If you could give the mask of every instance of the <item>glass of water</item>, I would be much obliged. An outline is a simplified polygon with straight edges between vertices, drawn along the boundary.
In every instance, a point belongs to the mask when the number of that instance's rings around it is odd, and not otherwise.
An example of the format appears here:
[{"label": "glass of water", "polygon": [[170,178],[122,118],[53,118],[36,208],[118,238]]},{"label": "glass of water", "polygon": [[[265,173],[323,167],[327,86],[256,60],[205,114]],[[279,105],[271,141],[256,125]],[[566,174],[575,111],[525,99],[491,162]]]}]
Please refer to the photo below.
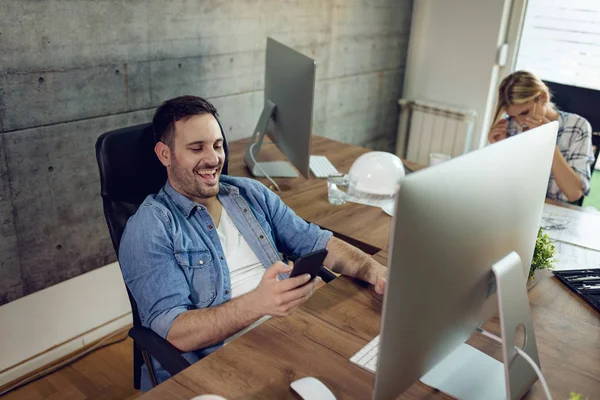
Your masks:
[{"label": "glass of water", "polygon": [[446,154],[440,153],[431,153],[429,157],[429,166],[432,166],[440,164],[451,159],[451,156]]},{"label": "glass of water", "polygon": [[330,204],[337,205],[342,205],[346,203],[346,201],[349,185],[349,177],[346,175],[338,175],[334,176],[328,176],[328,200]]}]

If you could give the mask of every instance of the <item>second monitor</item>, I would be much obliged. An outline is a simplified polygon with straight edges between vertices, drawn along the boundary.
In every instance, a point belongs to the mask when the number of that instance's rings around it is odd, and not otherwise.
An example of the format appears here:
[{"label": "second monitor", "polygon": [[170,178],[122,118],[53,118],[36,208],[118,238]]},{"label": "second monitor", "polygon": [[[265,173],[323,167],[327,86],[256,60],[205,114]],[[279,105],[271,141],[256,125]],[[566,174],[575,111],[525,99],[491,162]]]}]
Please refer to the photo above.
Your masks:
[{"label": "second monitor", "polygon": [[[295,167],[304,177],[308,178],[309,168],[312,122],[312,116],[315,82],[316,62],[312,59],[268,37],[267,44],[265,71],[264,107],[243,159],[254,177],[298,177]],[[257,162],[258,154],[266,133],[293,165],[286,161],[275,161]],[[267,132],[270,122],[272,128]]]}]

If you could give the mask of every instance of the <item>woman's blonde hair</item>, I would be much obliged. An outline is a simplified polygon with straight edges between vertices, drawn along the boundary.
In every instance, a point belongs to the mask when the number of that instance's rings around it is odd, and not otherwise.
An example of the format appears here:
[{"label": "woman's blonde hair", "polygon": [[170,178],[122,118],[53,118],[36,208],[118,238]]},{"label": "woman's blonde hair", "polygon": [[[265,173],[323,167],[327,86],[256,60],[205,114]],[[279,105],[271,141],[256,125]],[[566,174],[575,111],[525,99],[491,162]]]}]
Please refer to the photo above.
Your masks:
[{"label": "woman's blonde hair", "polygon": [[547,96],[548,103],[551,107],[555,107],[551,102],[551,95],[549,89],[543,81],[535,75],[527,71],[516,71],[505,78],[500,85],[498,92],[498,101],[494,121],[494,125],[501,119],[503,114],[510,105],[515,105],[523,104],[536,99],[544,92]]}]

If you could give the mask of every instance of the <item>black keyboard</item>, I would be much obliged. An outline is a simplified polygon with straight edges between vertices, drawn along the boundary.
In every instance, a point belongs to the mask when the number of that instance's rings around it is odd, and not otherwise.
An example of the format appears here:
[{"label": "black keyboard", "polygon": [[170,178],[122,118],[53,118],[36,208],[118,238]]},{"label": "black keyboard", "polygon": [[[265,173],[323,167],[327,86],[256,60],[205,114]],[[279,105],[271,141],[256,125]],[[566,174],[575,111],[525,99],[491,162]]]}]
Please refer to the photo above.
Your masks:
[{"label": "black keyboard", "polygon": [[567,271],[553,271],[553,274],[565,285],[571,290],[590,304],[596,311],[600,312],[600,268],[596,268],[594,269],[571,270]]}]

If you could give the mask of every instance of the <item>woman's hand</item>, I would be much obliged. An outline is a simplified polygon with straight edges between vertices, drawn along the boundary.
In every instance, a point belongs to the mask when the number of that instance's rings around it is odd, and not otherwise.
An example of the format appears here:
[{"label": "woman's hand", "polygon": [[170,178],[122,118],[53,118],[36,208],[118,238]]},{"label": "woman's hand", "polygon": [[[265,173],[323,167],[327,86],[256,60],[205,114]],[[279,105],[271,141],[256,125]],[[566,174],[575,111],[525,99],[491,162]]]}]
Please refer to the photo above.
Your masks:
[{"label": "woman's hand", "polygon": [[533,129],[551,122],[549,119],[544,116],[526,116],[524,120],[526,126],[527,126],[528,130]]},{"label": "woman's hand", "polygon": [[524,122],[528,130],[533,129],[551,122],[545,115],[537,112],[544,108],[542,108],[537,105],[539,104],[534,102],[534,106],[530,115],[524,117]]},{"label": "woman's hand", "polygon": [[490,130],[488,135],[488,139],[492,144],[507,138],[507,132],[508,122],[506,119],[502,119],[496,123]]}]

